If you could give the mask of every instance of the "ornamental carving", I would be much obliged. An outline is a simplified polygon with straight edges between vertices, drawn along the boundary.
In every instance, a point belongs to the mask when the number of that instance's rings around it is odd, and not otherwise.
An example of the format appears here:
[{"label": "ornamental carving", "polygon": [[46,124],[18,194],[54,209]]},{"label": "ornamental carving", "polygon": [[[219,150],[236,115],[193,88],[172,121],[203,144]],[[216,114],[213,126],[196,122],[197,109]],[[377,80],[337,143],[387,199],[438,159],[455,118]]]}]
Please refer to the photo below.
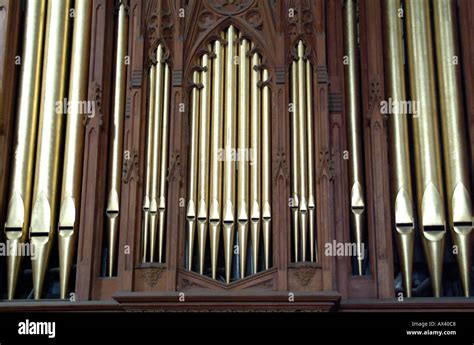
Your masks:
[{"label": "ornamental carving", "polygon": [[161,278],[164,270],[164,268],[156,267],[150,267],[152,268],[147,268],[139,270],[142,272],[142,276],[146,284],[150,287],[154,287],[158,282]]},{"label": "ornamental carving", "polygon": [[316,268],[312,267],[303,267],[295,269],[294,273],[299,282],[302,286],[306,286],[310,283],[314,276],[316,272]]},{"label": "ornamental carving", "polygon": [[208,4],[212,9],[221,14],[226,15],[234,15],[242,12],[251,7],[254,1],[255,0],[209,0]]}]

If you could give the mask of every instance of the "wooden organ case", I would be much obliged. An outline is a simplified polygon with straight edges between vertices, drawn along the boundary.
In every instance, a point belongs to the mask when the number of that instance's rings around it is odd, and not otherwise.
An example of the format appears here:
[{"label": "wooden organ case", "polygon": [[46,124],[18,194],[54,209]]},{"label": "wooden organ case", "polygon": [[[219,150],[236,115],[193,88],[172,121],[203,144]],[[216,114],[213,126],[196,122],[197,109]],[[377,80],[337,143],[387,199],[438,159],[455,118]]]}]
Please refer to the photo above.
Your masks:
[{"label": "wooden organ case", "polygon": [[[23,257],[15,274],[10,258],[0,256],[0,309],[103,310],[292,310],[326,311],[474,308],[472,297],[472,205],[474,130],[474,2],[467,0],[383,0],[89,0],[79,9],[80,1],[63,1],[61,10],[53,1],[40,1],[35,11],[30,1],[0,0],[0,224],[5,224],[2,242],[14,238],[23,244],[49,240],[41,260],[33,264]],[[30,204],[21,208],[25,223],[15,223],[15,162],[21,128],[22,93],[30,84],[54,98],[92,102],[94,110],[80,115],[67,111],[64,123],[53,123],[60,151],[51,162],[58,172],[45,180],[51,185],[50,214],[33,211],[43,194],[30,185],[21,196]],[[44,175],[40,164],[48,153],[38,133],[48,133],[48,105],[38,104],[33,125],[36,166],[26,178]],[[28,27],[44,25],[36,61],[42,72],[28,80]],[[383,110],[383,101],[418,101],[421,113],[395,119]],[[73,219],[69,225],[66,210],[68,171],[79,170],[72,181]],[[62,75],[48,62],[50,55],[67,57]],[[64,19],[54,17],[57,11],[70,9],[78,15]],[[48,231],[37,225],[43,214],[51,215]],[[357,256],[338,253],[342,249],[362,249]],[[68,33],[62,42],[55,25]],[[90,27],[81,34],[77,22]],[[71,160],[66,152],[82,151]],[[457,59],[455,65],[446,65],[449,58]]]}]

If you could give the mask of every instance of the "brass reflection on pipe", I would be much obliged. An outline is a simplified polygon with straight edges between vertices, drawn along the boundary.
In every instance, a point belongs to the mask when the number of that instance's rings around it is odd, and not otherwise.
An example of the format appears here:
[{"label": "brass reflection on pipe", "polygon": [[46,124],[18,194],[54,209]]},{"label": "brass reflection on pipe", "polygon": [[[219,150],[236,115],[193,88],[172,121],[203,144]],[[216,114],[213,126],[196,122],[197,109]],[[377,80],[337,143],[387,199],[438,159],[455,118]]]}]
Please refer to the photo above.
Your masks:
[{"label": "brass reflection on pipe", "polygon": [[[414,247],[415,236],[414,223],[413,197],[410,165],[409,138],[407,118],[408,114],[402,112],[402,108],[398,107],[399,111],[389,114],[389,131],[390,164],[393,170],[391,174],[391,196],[394,218],[394,226],[405,293],[407,297],[411,297]],[[384,7],[385,15],[385,55],[387,76],[386,85],[387,96],[395,104],[402,104],[406,101],[407,95],[405,87],[403,47],[402,37],[403,33],[403,20],[397,15],[401,5],[401,0],[387,0]]]},{"label": "brass reflection on pipe", "polygon": [[201,76],[201,80],[203,87],[201,91],[201,103],[199,133],[198,188],[198,211],[197,215],[198,227],[199,271],[202,275],[204,271],[205,256],[207,237],[209,194],[209,139],[210,117],[210,106],[212,65],[209,60],[209,54],[202,55],[201,62],[202,69]]},{"label": "brass reflection on pipe", "polygon": [[161,159],[160,152],[161,134],[163,106],[163,47],[159,44],[156,51],[156,63],[155,94],[155,110],[153,126],[153,151],[151,161],[152,161],[151,176],[151,194],[150,211],[149,215],[150,219],[149,223],[150,231],[150,262],[155,262],[156,246],[156,238],[158,231],[158,198],[160,191],[160,167]]},{"label": "brass reflection on pipe", "polygon": [[[32,190],[34,162],[38,116],[38,100],[40,95],[41,75],[41,65],[43,53],[44,28],[46,13],[46,0],[27,1],[26,6],[25,24],[22,55],[22,60],[18,104],[15,147],[13,148],[12,167],[8,208],[6,217],[5,230],[6,238],[14,248],[18,248],[20,244],[25,242],[27,236],[29,225]],[[22,255],[8,255],[7,260],[7,289],[8,299],[13,299],[16,288]]]},{"label": "brass reflection on pipe", "polygon": [[[344,10],[344,53],[348,60],[345,66],[345,92],[347,124],[347,137],[349,155],[350,155],[348,167],[349,177],[349,183],[351,191],[350,214],[351,229],[355,240],[358,251],[362,250],[365,239],[365,189],[363,167],[362,133],[360,107],[359,73],[358,50],[357,46],[358,38],[357,33],[356,10],[356,3],[352,0],[346,0]],[[357,255],[357,271],[358,275],[363,275],[363,255]]]},{"label": "brass reflection on pipe", "polygon": [[148,248],[150,201],[151,185],[153,158],[153,138],[155,98],[154,99],[156,83],[156,65],[151,65],[149,72],[149,106],[148,115],[147,138],[147,150],[145,174],[145,194],[143,204],[143,228],[142,263],[147,261]]},{"label": "brass reflection on pipe", "polygon": [[434,296],[438,298],[441,294],[441,285],[446,223],[444,211],[444,202],[440,158],[440,144],[438,134],[437,113],[433,59],[432,52],[429,1],[406,1],[409,73],[412,101],[417,103],[417,112],[413,119],[413,132],[416,173],[418,216],[420,223],[422,241],[431,277]]},{"label": "brass reflection on pipe", "polygon": [[212,278],[216,279],[219,243],[221,227],[222,184],[222,160],[219,154],[222,144],[222,134],[223,112],[224,106],[223,102],[224,94],[224,50],[221,39],[214,42],[213,51],[215,56],[213,60],[212,97],[212,106],[210,160],[210,204],[209,215],[210,235],[211,269]]},{"label": "brass reflection on pipe", "polygon": [[[200,80],[198,71],[193,71],[193,86],[191,98],[191,122],[190,129],[191,133],[190,146],[189,177],[188,205],[186,215],[187,220],[188,242],[188,269],[192,271],[193,256],[194,242],[197,213],[196,207],[197,205],[197,177],[198,169],[197,165],[198,159],[198,143],[199,135],[198,137],[200,112],[200,92],[198,86]],[[211,211],[211,218],[213,214]]]},{"label": "brass reflection on pipe", "polygon": [[262,114],[261,103],[262,91],[259,84],[261,82],[260,61],[260,57],[258,53],[252,54],[251,73],[251,100],[250,123],[250,150],[248,158],[250,159],[250,205],[251,209],[250,213],[251,225],[252,251],[253,274],[257,273],[258,269],[259,246],[260,238],[260,228],[261,224],[260,220],[261,214],[260,210],[261,202],[261,144],[261,120]]},{"label": "brass reflection on pipe", "polygon": [[307,233],[307,215],[308,211],[307,188],[307,147],[306,136],[303,134],[307,131],[306,110],[306,93],[304,92],[306,85],[305,60],[304,56],[305,52],[305,48],[302,41],[299,41],[297,51],[298,49],[298,60],[297,64],[298,78],[297,82],[298,92],[298,119],[299,133],[298,137],[299,143],[299,195],[299,210],[301,241],[301,257],[302,261],[306,261]]},{"label": "brass reflection on pipe", "polygon": [[[270,242],[271,220],[271,197],[270,193],[271,189],[271,154],[270,150],[271,134],[270,111],[270,89],[268,85],[263,84],[262,99],[262,145],[261,158],[262,180],[261,188],[262,212],[263,238],[265,269],[269,269],[270,257]],[[267,69],[262,70],[262,78],[263,82],[267,82],[269,79],[269,74]]]},{"label": "brass reflection on pipe", "polygon": [[299,112],[298,81],[298,69],[297,62],[292,62],[291,69],[291,76],[292,80],[291,87],[291,95],[292,107],[290,116],[291,120],[291,154],[292,198],[291,202],[292,224],[294,239],[294,258],[295,262],[299,261],[299,217],[298,213],[299,201],[299,174],[301,170],[299,163],[299,142],[298,138],[299,132],[299,128],[298,124],[299,120]]},{"label": "brass reflection on pipe", "polygon": [[168,149],[169,115],[170,93],[170,66],[165,62],[164,69],[164,85],[163,104],[161,145],[160,182],[158,209],[159,215],[159,223],[158,230],[159,228],[158,245],[159,243],[158,252],[158,262],[163,262],[164,240],[164,236],[166,221],[165,217],[166,213],[167,178],[168,158]]},{"label": "brass reflection on pipe", "polygon": [[161,160],[160,151],[162,122],[163,104],[163,78],[164,72],[163,49],[162,45],[158,44],[156,55],[157,57],[154,101],[155,102],[154,111],[153,133],[152,135],[153,139],[152,152],[151,185],[150,190],[151,198],[149,214],[150,253],[150,262],[155,262],[156,244],[156,239],[158,231],[158,212],[160,180],[159,181]]},{"label": "brass reflection on pipe", "polygon": [[57,219],[58,184],[61,141],[63,132],[62,128],[64,115],[56,111],[56,102],[63,101],[65,93],[67,47],[68,35],[69,11],[69,0],[54,2],[48,2],[45,44],[45,56],[43,68],[43,77],[36,159],[35,179],[33,197],[33,204],[30,231],[31,245],[35,246],[35,260],[32,260],[32,267],[34,296],[35,300],[40,298],[45,277]]},{"label": "brass reflection on pipe", "polygon": [[[248,177],[248,161],[243,153],[248,150],[249,144],[249,92],[250,88],[249,75],[249,59],[247,56],[249,49],[249,43],[247,39],[242,39],[240,43],[239,58],[239,79],[238,90],[239,94],[238,127],[238,206],[238,234],[239,244],[240,266],[240,274],[241,278],[245,277],[247,250],[248,226],[248,195],[249,190]],[[254,96],[252,93],[251,97],[254,101]],[[252,92],[258,91],[252,88]]]},{"label": "brass reflection on pipe", "polygon": [[455,2],[448,0],[441,0],[433,2],[438,77],[439,81],[440,111],[441,125],[444,148],[445,176],[448,211],[448,224],[452,235],[453,243],[457,248],[457,259],[464,295],[469,298],[471,279],[471,263],[472,247],[471,243],[472,221],[472,208],[471,199],[472,193],[468,173],[467,144],[463,118],[464,115],[460,77],[461,65],[455,63],[454,58],[460,56],[456,46],[455,21]]},{"label": "brass reflection on pipe", "polygon": [[[236,126],[235,122],[236,108],[236,94],[235,89],[237,66],[234,62],[234,58],[237,56],[236,45],[236,33],[235,28],[231,25],[227,31],[227,42],[225,64],[225,73],[226,77],[225,86],[225,102],[224,125],[224,143],[226,151],[235,149],[235,134]],[[223,228],[224,246],[225,260],[226,282],[230,282],[231,275],[233,248],[235,215],[234,217],[235,194],[235,162],[227,157],[224,161],[224,179],[223,198],[224,202],[223,217]]]},{"label": "brass reflection on pipe", "polygon": [[92,9],[92,0],[83,0],[76,2],[72,48],[72,59],[70,75],[69,101],[72,105],[67,115],[66,134],[64,153],[61,202],[58,229],[59,260],[60,266],[60,296],[63,300],[66,296],[76,240],[78,231],[78,221],[82,182],[82,174],[84,143],[84,121],[83,117],[87,115],[83,113],[84,109],[80,105],[86,102],[88,88],[89,56]]},{"label": "brass reflection on pipe", "polygon": [[308,172],[307,176],[308,180],[308,219],[309,231],[310,253],[309,261],[313,262],[317,260],[317,248],[315,235],[316,233],[316,201],[314,193],[314,158],[313,123],[313,90],[312,85],[313,81],[312,76],[312,68],[310,60],[306,60],[306,85],[307,123],[307,142]]},{"label": "brass reflection on pipe", "polygon": [[118,232],[119,212],[121,185],[121,177],[123,153],[123,134],[125,103],[126,69],[125,58],[127,50],[127,40],[128,24],[126,4],[121,1],[118,14],[117,47],[115,61],[115,86],[113,102],[113,109],[109,147],[110,147],[110,155],[108,171],[107,205],[106,208],[107,224],[108,242],[108,252],[107,275],[110,277],[114,275],[116,256],[116,248]]}]

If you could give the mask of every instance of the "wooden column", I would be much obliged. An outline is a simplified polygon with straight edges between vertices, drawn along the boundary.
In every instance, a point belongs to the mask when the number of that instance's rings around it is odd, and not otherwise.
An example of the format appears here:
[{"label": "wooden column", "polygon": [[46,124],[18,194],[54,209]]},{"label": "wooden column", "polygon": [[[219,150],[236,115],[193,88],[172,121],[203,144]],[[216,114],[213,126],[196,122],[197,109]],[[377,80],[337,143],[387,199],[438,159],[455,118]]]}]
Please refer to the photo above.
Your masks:
[{"label": "wooden column", "polygon": [[367,202],[369,260],[376,291],[376,297],[385,298],[394,297],[394,275],[392,245],[392,232],[390,206],[389,173],[387,131],[387,123],[380,111],[380,102],[385,98],[384,89],[383,46],[382,37],[383,33],[381,3],[377,0],[361,0],[359,7],[360,48],[361,56],[362,108],[364,132],[366,184]]},{"label": "wooden column", "polygon": [[[343,158],[344,152],[347,148],[344,103],[343,36],[342,11],[342,2],[338,0],[329,0],[326,5],[326,18],[327,38],[326,42],[327,52],[329,87],[328,101],[330,136],[330,148],[323,159],[332,171],[333,178],[332,191],[334,197],[332,207],[332,220],[335,230],[335,240],[339,243],[345,243],[350,241],[349,228],[349,195],[346,162]],[[336,279],[336,290],[346,299],[349,295],[349,281],[351,274],[351,263],[349,257],[336,257],[332,261]]]},{"label": "wooden column", "polygon": [[332,217],[333,194],[332,157],[330,145],[330,129],[328,105],[328,94],[329,86],[326,47],[326,9],[327,3],[324,1],[317,1],[315,8],[315,18],[316,44],[315,48],[316,56],[316,62],[313,68],[313,91],[314,107],[313,111],[314,117],[315,160],[316,166],[312,168],[315,170],[316,189],[317,197],[316,204],[318,257],[318,261],[322,266],[322,289],[325,291],[332,291],[335,286],[335,258],[324,255],[324,251],[325,243],[328,243],[335,239],[335,229]]},{"label": "wooden column", "polygon": [[132,291],[133,285],[134,267],[139,260],[140,252],[140,225],[142,198],[141,193],[144,170],[139,168],[139,161],[140,153],[144,153],[146,142],[142,134],[146,124],[146,104],[143,100],[145,96],[142,92],[142,81],[144,73],[143,67],[144,41],[142,26],[142,2],[138,0],[131,0],[129,6],[129,13],[128,52],[129,62],[127,73],[126,104],[124,130],[124,162],[122,174],[122,189],[121,200],[122,210],[120,220],[120,231],[118,251],[118,291]]},{"label": "wooden column", "polygon": [[[101,299],[102,284],[97,286],[96,282],[103,279],[99,278],[102,250],[102,242],[104,235],[105,198],[108,140],[107,130],[109,121],[108,116],[110,112],[111,87],[114,27],[114,0],[94,0],[93,4],[90,65],[89,78],[89,89],[88,100],[95,102],[96,115],[87,119],[85,134],[84,157],[82,193],[79,235],[77,257],[76,296],[77,300]],[[108,290],[116,290],[113,284]]]}]

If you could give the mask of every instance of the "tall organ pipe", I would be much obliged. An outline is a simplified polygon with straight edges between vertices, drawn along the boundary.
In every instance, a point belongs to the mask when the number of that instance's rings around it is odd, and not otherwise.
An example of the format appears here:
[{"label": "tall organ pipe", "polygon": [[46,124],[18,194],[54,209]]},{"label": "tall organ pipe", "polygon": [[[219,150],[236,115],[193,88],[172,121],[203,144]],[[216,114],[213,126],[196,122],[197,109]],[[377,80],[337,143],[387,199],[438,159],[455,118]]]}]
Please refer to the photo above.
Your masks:
[{"label": "tall organ pipe", "polygon": [[188,269],[192,271],[194,242],[197,214],[197,194],[198,152],[199,138],[198,134],[199,130],[200,106],[200,92],[198,86],[200,80],[198,71],[193,71],[193,86],[191,98],[191,124],[190,128],[191,134],[190,144],[189,179],[189,190],[188,192],[189,198],[186,216],[187,220],[188,234]]},{"label": "tall organ pipe", "polygon": [[[25,242],[28,232],[30,217],[34,162],[37,134],[38,113],[41,79],[41,65],[43,53],[44,31],[46,12],[46,0],[29,0],[26,4],[25,26],[22,53],[22,60],[18,104],[18,111],[16,123],[15,145],[13,149],[12,168],[8,207],[5,226],[6,238],[15,249],[18,245]],[[8,255],[7,260],[7,290],[8,298],[13,300],[22,257],[18,255]]]},{"label": "tall organ pipe", "polygon": [[299,120],[298,79],[298,69],[297,62],[293,61],[291,67],[291,76],[292,80],[291,93],[292,107],[290,116],[291,118],[291,154],[292,198],[291,205],[294,248],[294,258],[295,262],[299,262],[299,220],[298,216],[299,198],[299,175],[301,171],[299,161],[299,142],[298,138],[299,132],[299,128],[298,124]]},{"label": "tall organ pipe", "polygon": [[448,224],[451,232],[454,245],[458,247],[457,259],[464,295],[469,298],[471,275],[471,259],[472,247],[471,243],[472,221],[472,208],[471,199],[472,193],[469,178],[468,167],[466,134],[464,128],[463,118],[464,114],[462,99],[460,72],[461,66],[455,63],[454,58],[460,56],[456,46],[455,21],[455,2],[448,0],[433,1],[434,13],[434,21],[437,61],[437,67],[439,82],[440,116],[444,151],[445,177],[448,212]]},{"label": "tall organ pipe", "polygon": [[223,82],[224,76],[224,50],[221,39],[214,42],[213,52],[215,56],[213,60],[212,102],[211,136],[210,169],[210,205],[209,214],[211,265],[211,270],[212,278],[216,279],[217,264],[218,258],[220,233],[221,229],[222,182],[222,163],[219,155],[219,151],[222,147],[222,133],[221,129],[223,121],[223,112],[224,106],[223,102],[224,92],[224,86]]},{"label": "tall organ pipe", "polygon": [[[227,42],[225,64],[225,73],[226,77],[225,86],[225,102],[224,125],[224,143],[226,151],[235,149],[235,134],[236,126],[235,122],[236,114],[236,97],[235,86],[237,70],[237,66],[233,60],[237,53],[236,46],[236,33],[235,28],[231,25],[227,31]],[[232,263],[234,232],[235,214],[234,208],[235,202],[235,161],[226,157],[224,164],[224,179],[223,198],[224,202],[223,217],[223,229],[226,277],[227,284],[230,282]]]},{"label": "tall organ pipe", "polygon": [[150,192],[151,198],[149,214],[150,244],[150,262],[155,262],[156,246],[156,238],[158,233],[159,219],[158,210],[159,204],[160,182],[159,178],[160,174],[160,166],[161,162],[160,149],[162,129],[163,97],[163,79],[164,72],[163,49],[162,45],[160,43],[157,48],[157,57],[154,101],[155,103],[154,110],[153,135],[152,156],[152,172]]},{"label": "tall organ pipe", "polygon": [[307,233],[308,210],[307,189],[307,145],[305,132],[307,131],[306,96],[305,90],[306,84],[305,61],[305,48],[302,41],[299,41],[297,49],[298,53],[297,69],[298,77],[296,88],[298,86],[298,128],[299,132],[297,137],[299,141],[299,194],[299,210],[301,242],[301,257],[302,261],[306,261]]},{"label": "tall organ pipe", "polygon": [[[411,297],[414,247],[414,218],[412,184],[410,166],[409,137],[407,120],[408,114],[403,113],[402,107],[397,107],[397,112],[389,114],[389,126],[390,132],[389,139],[390,159],[393,170],[391,176],[391,199],[394,217],[394,227],[405,293],[407,297]],[[405,104],[407,96],[405,85],[405,79],[402,34],[403,36],[403,20],[397,15],[401,5],[401,0],[387,0],[384,7],[385,21],[385,64],[387,73],[386,88],[387,97],[395,104]]]},{"label": "tall organ pipe", "polygon": [[247,251],[248,227],[249,220],[248,217],[248,205],[249,185],[248,181],[249,175],[249,166],[248,161],[243,153],[247,151],[249,146],[249,100],[254,98],[254,94],[249,95],[249,89],[252,93],[257,91],[255,88],[250,89],[249,58],[247,57],[249,49],[249,43],[247,39],[242,39],[240,43],[239,56],[239,81],[238,88],[239,100],[237,117],[238,115],[238,163],[238,230],[240,265],[240,275],[242,279],[245,276]]},{"label": "tall organ pipe", "polygon": [[148,115],[147,138],[147,150],[145,174],[145,194],[143,204],[143,233],[142,262],[146,262],[148,255],[148,246],[150,207],[151,184],[153,160],[153,138],[155,98],[154,99],[156,83],[156,65],[151,65],[149,72],[149,106]]},{"label": "tall organ pipe", "polygon": [[207,237],[208,216],[209,194],[209,139],[210,117],[210,106],[212,65],[209,60],[209,54],[205,53],[201,59],[201,64],[203,69],[201,73],[201,80],[203,87],[201,91],[201,108],[200,112],[199,137],[198,186],[198,208],[197,219],[198,223],[199,267],[200,274],[204,273],[205,256]]},{"label": "tall organ pipe", "polygon": [[436,298],[441,295],[441,285],[446,223],[444,209],[444,200],[442,184],[440,146],[438,131],[434,71],[431,38],[431,29],[429,17],[429,0],[424,0],[406,2],[409,71],[412,101],[416,102],[418,111],[413,119],[413,132],[416,173],[418,217],[420,224],[422,241],[431,276],[433,292]]},{"label": "tall organ pipe", "polygon": [[250,218],[252,245],[252,267],[254,275],[258,270],[258,263],[260,236],[260,229],[261,223],[260,221],[261,213],[260,209],[261,205],[261,188],[262,184],[261,175],[261,126],[262,110],[261,105],[262,89],[260,86],[261,80],[260,61],[260,57],[258,53],[253,53],[251,63],[251,86],[250,129],[250,151],[248,157],[250,161]]},{"label": "tall organ pipe", "polygon": [[[271,153],[270,149],[271,135],[270,108],[270,89],[268,85],[263,84],[262,101],[262,150],[261,154],[262,178],[261,192],[262,208],[263,241],[265,265],[265,269],[269,269],[270,257],[270,242],[271,220]],[[267,69],[262,70],[262,78],[263,82],[267,82],[269,79],[269,74]]]},{"label": "tall organ pipe", "polygon": [[87,100],[90,40],[92,7],[92,0],[83,0],[76,2],[72,48],[72,59],[70,77],[69,102],[73,105],[67,115],[66,132],[64,155],[61,204],[59,218],[58,235],[60,270],[60,296],[63,300],[66,296],[78,229],[78,221],[82,182],[82,174],[84,142],[84,114],[79,106]]},{"label": "tall organ pipe", "polygon": [[169,115],[170,93],[170,66],[165,62],[164,69],[164,77],[163,110],[162,119],[161,150],[160,177],[158,210],[159,214],[158,239],[158,262],[163,262],[164,240],[166,207],[167,184],[166,182],[167,178],[168,160],[168,145],[169,141],[168,137],[169,127]]},{"label": "tall organ pipe", "polygon": [[66,65],[69,22],[69,0],[64,1],[48,2],[45,44],[45,58],[43,68],[43,77],[37,147],[35,177],[30,232],[31,244],[35,249],[35,257],[32,263],[33,286],[35,300],[40,298],[45,277],[54,234],[54,229],[57,223],[58,189],[59,165],[61,150],[63,120],[64,114],[58,113],[56,107],[58,102],[63,101],[65,95]]},{"label": "tall organ pipe", "polygon": [[306,115],[307,147],[308,171],[307,175],[308,185],[308,221],[310,249],[310,261],[316,261],[317,253],[317,248],[315,235],[316,231],[316,200],[314,192],[314,157],[313,122],[313,90],[312,68],[310,60],[306,60],[306,100],[307,110]]},{"label": "tall organ pipe", "polygon": [[120,205],[121,183],[121,176],[123,157],[123,135],[125,103],[126,69],[127,40],[128,26],[127,11],[125,2],[121,2],[118,14],[117,45],[115,60],[115,86],[113,102],[113,111],[112,115],[109,149],[110,154],[108,172],[108,190],[106,210],[108,239],[108,253],[107,274],[109,277],[113,276],[115,267]]},{"label": "tall organ pipe", "polygon": [[363,166],[364,162],[363,157],[362,134],[360,107],[359,72],[358,51],[357,44],[358,40],[357,33],[356,10],[356,3],[352,0],[346,0],[344,10],[344,53],[348,60],[344,70],[345,74],[345,94],[347,125],[347,137],[349,156],[348,168],[349,176],[349,183],[351,191],[350,212],[350,218],[351,228],[359,253],[357,257],[357,271],[358,275],[363,275],[363,257],[360,252],[365,240],[365,188]]}]

